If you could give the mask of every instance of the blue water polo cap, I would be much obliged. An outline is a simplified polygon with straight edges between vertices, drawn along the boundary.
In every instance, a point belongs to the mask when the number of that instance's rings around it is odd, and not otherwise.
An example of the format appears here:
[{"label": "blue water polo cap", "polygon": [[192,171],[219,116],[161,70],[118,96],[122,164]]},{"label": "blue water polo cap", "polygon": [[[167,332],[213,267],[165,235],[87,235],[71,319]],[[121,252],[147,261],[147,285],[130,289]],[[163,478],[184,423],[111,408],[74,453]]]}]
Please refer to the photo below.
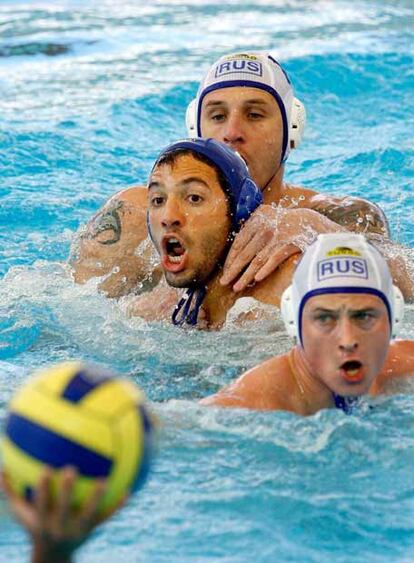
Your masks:
[{"label": "blue water polo cap", "polygon": [[[242,224],[263,201],[262,193],[250,177],[246,164],[240,155],[222,143],[213,139],[196,138],[179,140],[166,147],[159,155],[154,165],[153,170],[155,169],[162,158],[178,151],[187,151],[204,156],[220,170],[225,180],[225,192],[229,200],[233,231],[238,232]],[[188,289],[179,301],[172,314],[172,323],[179,326],[187,325],[195,326],[197,322],[199,311],[206,294],[206,286],[202,285],[194,285]]]},{"label": "blue water polo cap", "polygon": [[167,146],[159,155],[154,165],[153,169],[155,169],[160,159],[169,154],[181,150],[187,150],[204,156],[217,166],[223,175],[226,181],[226,194],[230,200],[231,218],[233,228],[236,232],[240,229],[242,222],[248,219],[251,214],[259,205],[263,203],[263,198],[260,190],[251,178],[246,164],[239,154],[221,142],[211,139],[196,138],[194,139],[185,139],[177,141]]}]

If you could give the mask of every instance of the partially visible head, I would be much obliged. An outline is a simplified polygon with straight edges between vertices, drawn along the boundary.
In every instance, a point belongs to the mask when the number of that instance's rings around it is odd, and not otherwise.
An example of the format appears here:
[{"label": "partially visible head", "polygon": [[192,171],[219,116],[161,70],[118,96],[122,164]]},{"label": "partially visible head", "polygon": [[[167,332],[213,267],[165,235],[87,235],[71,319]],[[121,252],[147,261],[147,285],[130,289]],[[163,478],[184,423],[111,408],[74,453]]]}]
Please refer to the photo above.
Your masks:
[{"label": "partially visible head", "polygon": [[175,142],[164,149],[157,159],[150,176],[148,186],[148,225],[152,239],[161,257],[161,262],[168,284],[178,287],[188,287],[202,283],[209,278],[223,260],[233,233],[238,231],[241,225],[263,200],[260,191],[251,179],[244,161],[233,151],[221,143],[210,139],[188,139]]},{"label": "partially visible head", "polygon": [[297,337],[303,354],[313,373],[318,375],[334,392],[341,394],[359,394],[366,392],[385,361],[390,339],[402,319],[404,301],[401,292],[394,286],[386,261],[374,246],[368,243],[363,235],[347,233],[319,235],[316,241],[307,249],[297,267],[291,285],[282,296],[282,314],[289,334]]},{"label": "partially visible head", "polygon": [[[275,59],[265,52],[234,53],[222,57],[211,66],[201,83],[196,98],[189,104],[186,117],[187,127],[190,135],[213,137],[226,143],[238,150],[244,151],[254,180],[260,183],[259,179],[255,177],[254,160],[256,150],[254,142],[261,144],[261,157],[264,161],[267,155],[277,169],[286,159],[291,149],[299,146],[305,123],[305,111],[301,102],[294,97],[292,86],[286,73]],[[253,150],[249,151],[250,145]]]}]

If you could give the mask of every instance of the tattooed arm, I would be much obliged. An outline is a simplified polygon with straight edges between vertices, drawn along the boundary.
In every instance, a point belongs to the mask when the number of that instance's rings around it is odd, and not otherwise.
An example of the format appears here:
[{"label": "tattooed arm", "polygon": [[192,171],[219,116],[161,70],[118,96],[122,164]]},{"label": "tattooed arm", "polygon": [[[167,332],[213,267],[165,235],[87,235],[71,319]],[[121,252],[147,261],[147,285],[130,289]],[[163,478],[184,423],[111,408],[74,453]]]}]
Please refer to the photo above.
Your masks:
[{"label": "tattooed arm", "polygon": [[402,293],[406,302],[414,302],[414,249],[401,245],[374,233],[369,233],[366,238],[380,251],[387,261],[395,285],[398,286]]},{"label": "tattooed arm", "polygon": [[309,199],[309,207],[327,217],[338,224],[353,232],[364,233],[373,233],[387,237],[389,237],[389,226],[385,215],[380,207],[373,203],[364,199],[350,196],[344,197],[335,197],[318,194]]},{"label": "tattooed arm", "polygon": [[350,196],[344,197],[336,197],[318,194],[308,199],[308,207],[327,217],[335,223],[344,227],[349,231],[361,233],[365,234],[372,233],[386,237],[390,235],[388,222],[385,215],[378,205],[364,199]]},{"label": "tattooed arm", "polygon": [[153,248],[151,242],[147,240],[146,211],[147,192],[145,188],[137,187],[125,190],[112,197],[95,215],[86,226],[80,230],[71,250],[70,262],[72,266],[74,279],[78,283],[84,283],[92,278],[101,278],[99,288],[109,297],[119,297],[136,290],[139,284],[149,288],[157,283],[161,275],[153,258]]}]

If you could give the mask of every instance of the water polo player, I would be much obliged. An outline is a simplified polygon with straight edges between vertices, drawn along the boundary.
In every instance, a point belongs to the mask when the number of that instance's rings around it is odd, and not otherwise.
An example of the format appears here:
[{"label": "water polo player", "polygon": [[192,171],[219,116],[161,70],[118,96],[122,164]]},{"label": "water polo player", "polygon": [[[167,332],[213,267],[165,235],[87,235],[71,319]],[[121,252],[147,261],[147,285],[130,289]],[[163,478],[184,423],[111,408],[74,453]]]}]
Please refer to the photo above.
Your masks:
[{"label": "water polo player", "polygon": [[[210,327],[217,327],[225,321],[227,312],[239,296],[249,295],[260,301],[278,306],[283,291],[290,281],[294,265],[291,258],[264,282],[237,294],[219,283],[221,268],[234,235],[262,201],[262,194],[250,177],[246,165],[241,157],[227,146],[212,139],[191,139],[175,142],[162,151],[155,164],[148,182],[148,221],[151,237],[160,255],[162,268],[168,284],[177,288],[188,288],[172,315],[174,324],[197,324],[199,310],[202,305],[204,324]],[[144,315],[143,302],[147,297],[137,298],[134,308],[137,315]]]},{"label": "water polo player", "polygon": [[294,274],[292,284],[284,293],[282,300],[282,313],[288,332],[297,339],[297,345],[287,353],[273,358],[248,371],[226,388],[202,401],[206,405],[272,410],[287,410],[303,415],[310,415],[324,408],[336,407],[349,411],[361,395],[376,395],[396,390],[398,381],[414,375],[414,340],[391,340],[401,321],[404,303],[400,290],[394,286],[385,259],[362,235],[341,233],[333,235],[320,235],[304,254]]},{"label": "water polo player", "polygon": [[[290,256],[305,248],[317,233],[341,230],[360,230],[386,236],[388,231],[385,217],[377,206],[356,197],[340,198],[319,194],[312,190],[286,184],[283,179],[285,162],[291,148],[299,146],[305,123],[304,107],[294,96],[291,83],[282,67],[267,53],[245,52],[222,57],[212,65],[200,85],[197,96],[187,109],[187,125],[191,136],[211,137],[223,142],[240,153],[246,161],[253,179],[262,191],[265,204],[278,204],[276,210],[270,205],[259,206],[235,239],[224,266],[221,282],[232,287],[236,291],[241,291],[254,281],[261,281]],[[152,276],[150,253],[146,254],[140,245],[145,239],[147,234],[145,221],[146,189],[140,185],[115,194],[91,220],[74,245],[72,263],[75,281],[83,283],[93,277],[101,277],[99,288],[112,298],[133,292],[145,280],[144,290],[148,288],[148,283],[155,285],[159,279],[158,270]],[[393,274],[406,297],[414,296],[414,285],[400,262],[397,267],[390,263]]]}]

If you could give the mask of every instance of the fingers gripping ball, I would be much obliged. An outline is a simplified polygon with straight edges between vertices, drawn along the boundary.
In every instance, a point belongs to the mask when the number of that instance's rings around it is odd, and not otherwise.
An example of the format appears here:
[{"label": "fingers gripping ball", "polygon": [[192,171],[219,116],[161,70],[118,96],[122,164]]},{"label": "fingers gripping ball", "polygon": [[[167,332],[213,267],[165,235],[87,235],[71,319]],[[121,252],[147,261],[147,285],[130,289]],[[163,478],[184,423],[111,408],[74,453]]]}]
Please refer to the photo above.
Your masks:
[{"label": "fingers gripping ball", "polygon": [[2,441],[2,455],[4,468],[12,488],[17,494],[30,500],[46,465],[53,468],[52,494],[56,494],[59,483],[59,473],[62,468],[69,465],[77,468],[78,476],[73,493],[73,508],[79,508],[90,497],[96,478],[107,478],[107,488],[99,509],[101,514],[108,512],[118,504],[121,499],[138,489],[147,474],[151,454],[152,424],[145,407],[143,395],[136,385],[96,365],[89,365],[78,362],[66,362],[40,372],[28,381],[11,400]]}]

